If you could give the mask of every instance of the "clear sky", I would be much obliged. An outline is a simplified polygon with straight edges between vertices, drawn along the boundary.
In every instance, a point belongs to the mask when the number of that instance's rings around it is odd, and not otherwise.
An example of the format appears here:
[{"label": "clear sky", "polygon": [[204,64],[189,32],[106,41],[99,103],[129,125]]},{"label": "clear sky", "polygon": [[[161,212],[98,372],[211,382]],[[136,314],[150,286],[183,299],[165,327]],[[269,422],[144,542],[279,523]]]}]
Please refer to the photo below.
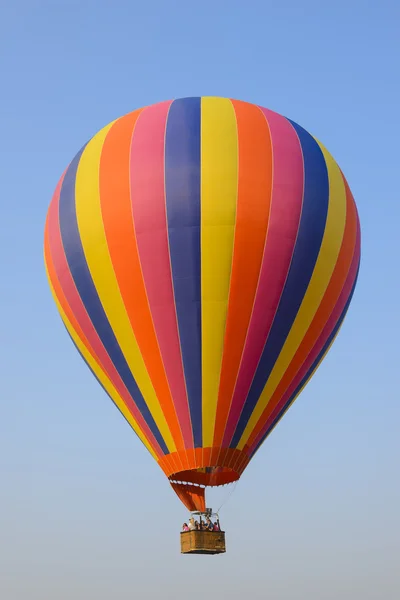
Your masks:
[{"label": "clear sky", "polygon": [[[2,0],[0,7],[1,297],[0,336],[1,393],[0,446],[0,596],[2,600],[64,600],[187,599],[199,600],[207,594],[225,599],[394,600],[400,598],[399,357],[399,207],[400,5],[397,1],[243,0],[164,1],[106,0]],[[341,165],[358,204],[362,229],[362,263],[358,285],[345,324],[323,365],[251,463],[221,513],[227,532],[228,554],[218,557],[186,557],[179,554],[179,527],[187,515],[159,469],[81,361],[64,330],[48,288],[41,254],[46,210],[60,174],[82,144],[107,122],[142,105],[189,95],[222,95],[258,103],[295,120],[321,140]],[[213,509],[224,501],[228,489],[211,494]]]}]

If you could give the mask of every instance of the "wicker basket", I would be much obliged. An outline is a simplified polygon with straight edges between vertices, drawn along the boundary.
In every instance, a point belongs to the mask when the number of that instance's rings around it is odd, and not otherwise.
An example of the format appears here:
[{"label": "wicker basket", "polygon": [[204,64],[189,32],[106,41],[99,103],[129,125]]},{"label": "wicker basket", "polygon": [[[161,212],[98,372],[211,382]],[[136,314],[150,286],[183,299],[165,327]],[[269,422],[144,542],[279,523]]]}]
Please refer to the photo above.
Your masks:
[{"label": "wicker basket", "polygon": [[216,532],[212,531],[192,530],[194,531],[182,532],[181,535],[181,553],[186,554],[218,554],[226,552],[225,537],[225,532],[220,531]]}]

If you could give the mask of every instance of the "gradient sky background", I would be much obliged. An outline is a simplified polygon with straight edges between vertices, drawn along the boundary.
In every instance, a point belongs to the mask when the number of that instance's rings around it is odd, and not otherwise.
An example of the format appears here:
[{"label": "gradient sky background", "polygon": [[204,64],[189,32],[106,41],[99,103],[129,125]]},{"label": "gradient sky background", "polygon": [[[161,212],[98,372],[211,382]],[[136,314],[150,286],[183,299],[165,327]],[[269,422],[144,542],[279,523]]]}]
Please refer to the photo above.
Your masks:
[{"label": "gradient sky background", "polygon": [[[1,291],[0,548],[0,596],[2,600],[200,599],[206,597],[287,600],[396,600],[400,597],[399,358],[399,123],[400,5],[396,0],[371,3],[358,0],[316,1],[223,0],[207,1],[2,0],[0,10],[1,109],[0,114]],[[170,98],[192,95],[222,95],[262,104],[298,122],[322,141],[343,168],[358,205],[362,229],[362,265],[358,284],[345,324],[323,365],[251,463],[221,514],[227,533],[228,554],[218,557],[186,557],[179,554],[179,528],[187,515],[159,469],[86,368],[65,332],[47,286],[42,255],[43,229],[47,207],[60,174],[82,144],[107,122],[140,106]],[[211,494],[209,504],[217,509],[229,492],[225,489]]]}]

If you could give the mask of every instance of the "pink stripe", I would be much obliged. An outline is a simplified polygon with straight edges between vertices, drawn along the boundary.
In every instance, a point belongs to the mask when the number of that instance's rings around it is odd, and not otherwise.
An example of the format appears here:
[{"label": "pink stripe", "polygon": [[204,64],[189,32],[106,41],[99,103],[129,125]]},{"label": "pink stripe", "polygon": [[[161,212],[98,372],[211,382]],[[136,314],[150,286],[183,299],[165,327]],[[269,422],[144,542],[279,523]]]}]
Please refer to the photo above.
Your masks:
[{"label": "pink stripe", "polygon": [[[354,284],[360,257],[360,226],[357,218],[357,236],[355,246],[355,250],[351,266],[345,284],[334,309],[331,315],[312,350],[301,368],[278,404],[267,420],[263,428],[256,437],[248,452],[250,457],[260,441],[268,431],[275,419],[288,401],[317,358],[335,327],[343,311]],[[258,427],[259,423],[255,426]]]},{"label": "pink stripe", "polygon": [[128,409],[135,419],[157,455],[162,457],[163,453],[155,438],[137,408],[123,382],[108,355],[101,341],[96,332],[79,295],[71,274],[62,243],[61,235],[58,218],[59,201],[62,179],[56,189],[56,190],[49,208],[48,219],[48,233],[51,256],[60,286],[66,299],[58,298],[64,309],[66,302],[84,335],[81,339],[88,350],[102,368],[124,401]]},{"label": "pink stripe", "polygon": [[231,407],[223,442],[224,447],[229,445],[233,435],[271,328],[287,277],[296,241],[300,220],[303,197],[304,171],[301,146],[295,130],[287,119],[269,110],[261,108],[268,122],[271,134],[273,153],[273,180],[271,210],[257,291]]},{"label": "pink stripe", "polygon": [[167,225],[164,173],[164,158],[166,125],[171,102],[167,101],[144,109],[137,121],[131,147],[131,192],[133,217],[142,271],[149,304],[166,375],[186,448],[194,447],[190,415],[183,368],[173,289]]}]

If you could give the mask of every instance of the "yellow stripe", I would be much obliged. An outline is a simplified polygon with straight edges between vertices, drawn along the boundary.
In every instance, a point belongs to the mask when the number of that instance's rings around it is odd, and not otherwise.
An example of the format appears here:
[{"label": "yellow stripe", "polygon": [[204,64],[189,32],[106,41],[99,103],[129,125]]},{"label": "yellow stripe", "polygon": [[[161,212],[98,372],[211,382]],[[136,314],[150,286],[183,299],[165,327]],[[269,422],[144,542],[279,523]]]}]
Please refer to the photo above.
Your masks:
[{"label": "yellow stripe", "polygon": [[75,189],[77,222],[85,256],[93,281],[106,314],[122,352],[159,430],[170,452],[177,450],[175,444],[149,376],[122,300],[110,257],[103,224],[100,201],[99,176],[99,167],[102,148],[107,134],[113,122],[97,134],[86,147],[82,155],[78,166]]},{"label": "yellow stripe", "polygon": [[238,165],[237,132],[236,116],[231,102],[226,98],[202,98],[201,113],[201,295],[202,317],[202,405],[203,447],[211,446],[213,440],[225,330],[229,291],[236,213]]},{"label": "yellow stripe", "polygon": [[141,429],[137,422],[131,414],[115,388],[107,376],[88,350],[71,324],[62,307],[56,295],[49,275],[46,262],[47,275],[51,291],[61,317],[71,337],[90,367],[109,395],[144,445],[158,463],[158,458]]},{"label": "yellow stripe", "polygon": [[344,183],[339,168],[334,160],[324,147],[316,140],[319,145],[324,156],[328,171],[329,181],[329,201],[326,225],[321,246],[312,277],[295,320],[279,356],[243,434],[238,445],[239,450],[243,448],[271,398],[303,339],[318,309],[330,280],[335,267],[342,242],[346,219],[346,193]]}]

